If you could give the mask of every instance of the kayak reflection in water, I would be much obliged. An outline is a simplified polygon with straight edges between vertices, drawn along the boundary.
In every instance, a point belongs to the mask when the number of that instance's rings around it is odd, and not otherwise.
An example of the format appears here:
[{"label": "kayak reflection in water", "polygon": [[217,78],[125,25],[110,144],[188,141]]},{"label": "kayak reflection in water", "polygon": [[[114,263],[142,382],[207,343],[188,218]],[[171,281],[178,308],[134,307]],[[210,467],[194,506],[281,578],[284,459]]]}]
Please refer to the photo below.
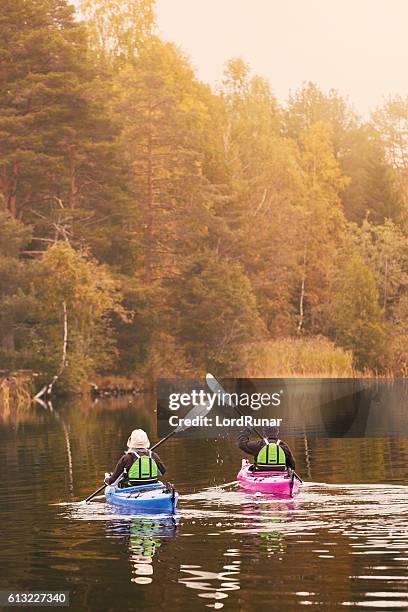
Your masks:
[{"label": "kayak reflection in water", "polygon": [[163,475],[167,469],[158,455],[154,452],[149,450],[150,445],[150,441],[145,431],[141,429],[132,430],[127,442],[128,449],[119,460],[112,474],[105,473],[105,484],[109,485],[116,484],[121,488],[154,483],[158,481],[159,475]]},{"label": "kayak reflection in water", "polygon": [[145,517],[132,517],[129,522],[121,520],[113,521],[107,525],[108,537],[116,538],[126,536],[126,541],[129,552],[129,556],[131,564],[131,582],[137,584],[152,584],[154,577],[155,563],[160,554],[160,550],[167,542],[171,538],[175,537],[179,520],[175,517],[168,519],[162,517],[158,519],[152,519]]},{"label": "kayak reflection in water", "polygon": [[166,535],[174,535],[176,524],[173,522],[167,525],[157,521],[152,521],[145,519],[132,518],[130,525],[130,531],[129,546],[130,558],[133,568],[131,581],[138,584],[151,584],[154,570],[153,565],[153,557],[162,545],[161,536]]},{"label": "kayak reflection in water", "polygon": [[265,438],[254,441],[250,441],[251,431],[249,428],[244,429],[238,436],[238,445],[240,449],[254,457],[254,465],[253,469],[257,471],[274,470],[274,471],[295,470],[295,460],[292,452],[289,446],[283,441],[278,438],[279,434],[279,427],[265,427],[263,431]]}]

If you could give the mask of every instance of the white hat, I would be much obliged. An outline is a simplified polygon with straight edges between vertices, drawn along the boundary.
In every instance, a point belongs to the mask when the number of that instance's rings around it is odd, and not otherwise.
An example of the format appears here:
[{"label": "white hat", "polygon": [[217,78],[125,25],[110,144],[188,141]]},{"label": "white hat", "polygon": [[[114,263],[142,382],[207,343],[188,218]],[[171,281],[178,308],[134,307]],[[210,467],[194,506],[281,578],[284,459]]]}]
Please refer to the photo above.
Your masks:
[{"label": "white hat", "polygon": [[143,448],[148,449],[150,446],[150,442],[148,437],[145,431],[141,429],[134,429],[128,439],[127,444],[128,448],[136,448],[134,449]]}]

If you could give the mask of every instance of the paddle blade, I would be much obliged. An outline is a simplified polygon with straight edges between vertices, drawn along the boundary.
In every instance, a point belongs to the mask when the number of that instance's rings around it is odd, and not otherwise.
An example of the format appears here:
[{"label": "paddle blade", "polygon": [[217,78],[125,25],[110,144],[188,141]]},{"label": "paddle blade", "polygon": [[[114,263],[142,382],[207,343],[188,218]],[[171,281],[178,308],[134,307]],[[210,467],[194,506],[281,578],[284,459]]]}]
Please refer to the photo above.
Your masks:
[{"label": "paddle blade", "polygon": [[[225,404],[230,406],[234,408],[235,406],[229,398],[228,394],[218,381],[211,373],[207,373],[206,378],[206,382],[210,390],[214,393],[219,395],[221,401]],[[223,396],[227,396],[226,398]]]},{"label": "paddle blade", "polygon": [[175,429],[174,433],[178,433],[187,429],[192,426],[186,423],[187,420],[190,421],[195,418],[199,417],[198,418],[202,417],[207,416],[211,409],[211,405],[208,403],[204,403],[195,406],[184,416],[181,424]]}]

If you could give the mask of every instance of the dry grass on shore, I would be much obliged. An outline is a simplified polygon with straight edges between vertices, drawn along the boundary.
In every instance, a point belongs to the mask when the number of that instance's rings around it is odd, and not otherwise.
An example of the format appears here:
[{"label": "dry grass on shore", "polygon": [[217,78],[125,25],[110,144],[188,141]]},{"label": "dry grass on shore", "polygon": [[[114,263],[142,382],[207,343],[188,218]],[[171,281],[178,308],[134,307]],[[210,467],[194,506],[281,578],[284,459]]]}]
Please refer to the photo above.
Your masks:
[{"label": "dry grass on shore", "polygon": [[361,372],[357,372],[353,367],[353,356],[351,352],[338,347],[328,339],[323,337],[300,337],[298,338],[287,338],[248,344],[243,348],[242,360],[245,365],[241,376],[252,377],[322,377],[345,378],[361,376]]},{"label": "dry grass on shore", "polygon": [[19,407],[31,406],[31,395],[27,381],[22,381],[13,376],[0,379],[0,410],[3,412],[9,410],[11,405]]}]

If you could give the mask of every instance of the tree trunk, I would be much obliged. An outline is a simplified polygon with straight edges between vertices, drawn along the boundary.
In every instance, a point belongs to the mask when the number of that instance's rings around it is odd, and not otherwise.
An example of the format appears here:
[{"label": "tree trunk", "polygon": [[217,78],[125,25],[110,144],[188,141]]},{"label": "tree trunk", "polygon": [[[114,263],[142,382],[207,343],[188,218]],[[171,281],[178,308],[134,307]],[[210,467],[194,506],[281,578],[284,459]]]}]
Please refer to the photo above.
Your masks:
[{"label": "tree trunk", "polygon": [[306,275],[307,253],[307,245],[305,245],[303,260],[303,270],[301,284],[301,290],[299,304],[299,319],[297,328],[297,332],[299,335],[302,331],[304,320],[304,305],[305,291]]},{"label": "tree trunk", "polygon": [[13,218],[17,218],[17,196],[18,174],[18,162],[13,162],[12,167],[11,177],[9,189],[8,204],[8,209],[13,217]]},{"label": "tree trunk", "polygon": [[7,165],[3,164],[0,169],[0,192],[4,203],[7,204],[8,199],[7,196],[7,173],[6,166]]},{"label": "tree trunk", "polygon": [[76,181],[76,169],[75,158],[74,147],[72,144],[69,149],[70,174],[70,179],[69,186],[70,184],[69,197],[69,205],[70,209],[74,209],[76,206],[76,197],[78,191]]},{"label": "tree trunk", "polygon": [[15,338],[14,329],[12,328],[7,331],[4,335],[1,341],[1,345],[4,350],[7,351],[14,352],[15,350]]},{"label": "tree trunk", "polygon": [[387,302],[388,282],[388,256],[386,256],[385,261],[384,283],[384,287],[383,306],[384,314],[385,316]]},{"label": "tree trunk", "polygon": [[152,110],[150,107],[149,112],[149,133],[148,137],[147,182],[147,207],[146,232],[145,259],[144,280],[148,285],[152,280],[152,260],[153,256],[152,252],[153,242],[153,224],[154,202],[154,178],[153,155],[153,139],[152,134],[153,130],[152,123]]},{"label": "tree trunk", "polygon": [[13,162],[11,166],[5,164],[1,167],[0,178],[0,189],[6,208],[16,220],[17,216],[17,197],[18,175],[19,168],[17,162]]},{"label": "tree trunk", "polygon": [[62,353],[60,367],[56,375],[54,375],[53,379],[47,384],[34,396],[34,400],[38,400],[45,394],[49,396],[52,392],[53,386],[60,377],[65,369],[66,363],[67,350],[68,336],[68,322],[66,302],[64,300],[62,304],[63,308],[63,340]]},{"label": "tree trunk", "polygon": [[305,284],[305,274],[303,274],[302,278],[301,287],[301,291],[299,305],[299,319],[297,329],[297,333],[301,333],[303,325],[304,317],[304,306]]}]

